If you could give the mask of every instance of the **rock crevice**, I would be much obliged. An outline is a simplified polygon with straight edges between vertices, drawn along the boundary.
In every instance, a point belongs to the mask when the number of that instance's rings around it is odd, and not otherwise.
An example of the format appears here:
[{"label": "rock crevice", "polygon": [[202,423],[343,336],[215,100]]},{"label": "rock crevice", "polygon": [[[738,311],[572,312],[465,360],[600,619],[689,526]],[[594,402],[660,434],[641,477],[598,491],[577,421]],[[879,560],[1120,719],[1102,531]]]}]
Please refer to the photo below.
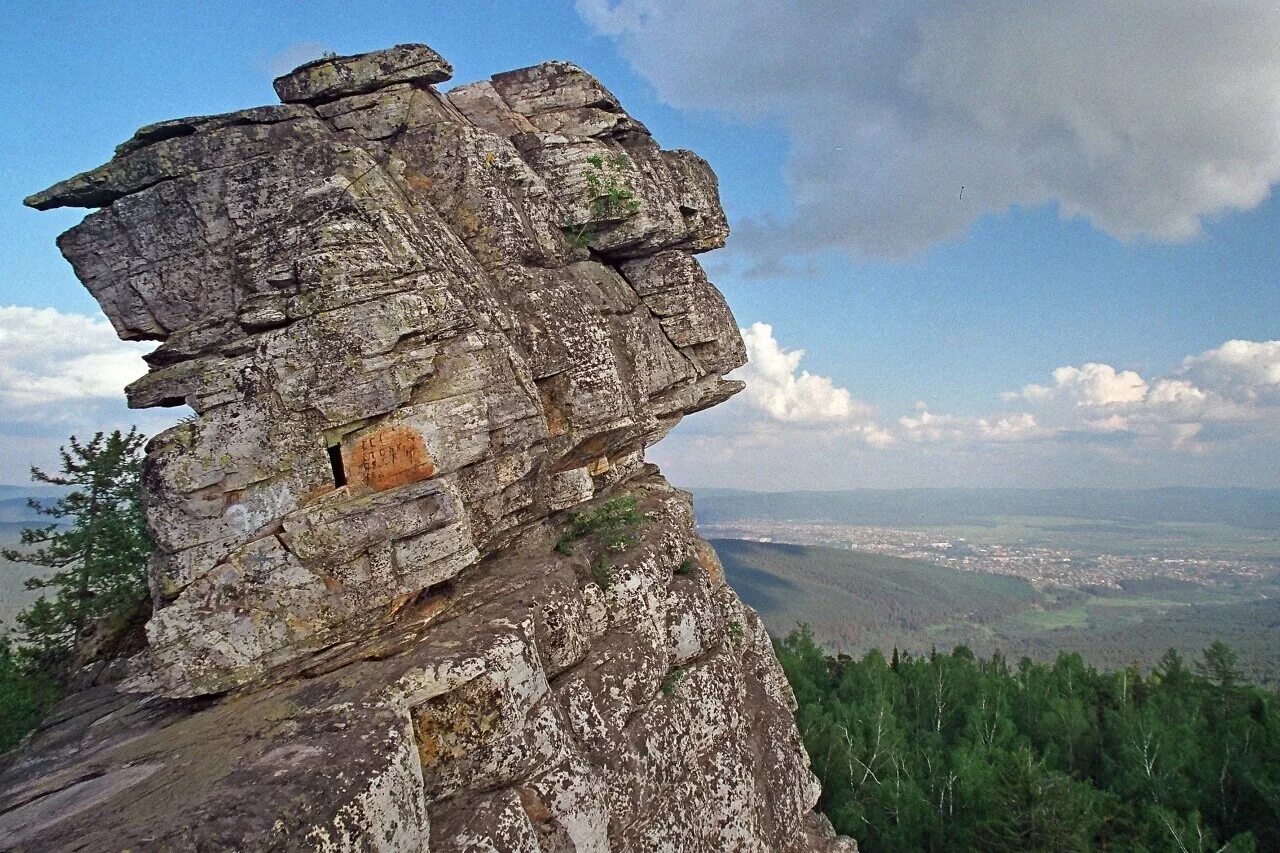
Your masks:
[{"label": "rock crevice", "polygon": [[[170,121],[140,129],[108,163],[27,198],[31,207],[98,206],[58,244],[122,338],[160,340],[148,374],[126,389],[131,406],[190,405],[197,417],[157,436],[148,447],[143,499],[155,545],[148,644],[121,683],[86,690],[29,741],[0,776],[0,845],[20,850],[831,850],[847,848],[811,810],[819,794],[789,712],[794,702],[760,621],[728,588],[712,550],[696,536],[689,499],[644,461],[644,452],[687,414],[719,403],[742,387],[724,376],[746,360],[731,311],[692,255],[722,245],[728,231],[712,169],[692,152],[663,150],[595,77],[557,61],[439,93],[451,67],[422,44],[383,51],[315,61],[275,81],[283,105]],[[626,532],[564,540],[568,513],[635,504]]]}]

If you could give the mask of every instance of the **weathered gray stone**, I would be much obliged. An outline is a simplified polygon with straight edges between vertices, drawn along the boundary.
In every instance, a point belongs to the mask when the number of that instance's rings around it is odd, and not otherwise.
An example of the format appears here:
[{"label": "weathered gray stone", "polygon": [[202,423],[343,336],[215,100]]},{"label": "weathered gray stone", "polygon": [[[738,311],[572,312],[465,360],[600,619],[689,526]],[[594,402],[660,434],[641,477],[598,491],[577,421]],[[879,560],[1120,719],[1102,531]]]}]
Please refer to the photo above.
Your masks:
[{"label": "weathered gray stone", "polygon": [[315,103],[350,95],[360,95],[399,83],[415,83],[432,84],[447,81],[452,75],[452,68],[439,54],[423,44],[406,44],[383,50],[358,55],[325,57],[308,63],[274,80],[274,87],[281,100],[286,103],[304,102]]},{"label": "weathered gray stone", "polygon": [[[0,847],[19,850],[571,850],[788,851],[845,849],[811,810],[819,794],[790,714],[793,699],[760,621],[728,588],[713,551],[696,536],[689,498],[664,482],[643,454],[687,413],[718,403],[742,387],[723,376],[746,360],[733,315],[690,253],[722,245],[727,229],[710,167],[688,152],[665,152],[601,84],[574,65],[552,62],[439,95],[428,84],[446,79],[448,66],[427,47],[408,46],[309,64],[276,82],[286,106],[152,124],[119,148],[112,162],[31,197],[32,206],[102,206],[60,239],[60,247],[122,337],[162,341],[128,394],[131,406],[191,405],[198,417],[157,436],[148,447],[143,500],[155,546],[147,651],[130,661],[125,683],[72,696],[0,775]],[[619,497],[634,498],[644,518],[620,545],[591,536],[559,549],[566,513]]]}]

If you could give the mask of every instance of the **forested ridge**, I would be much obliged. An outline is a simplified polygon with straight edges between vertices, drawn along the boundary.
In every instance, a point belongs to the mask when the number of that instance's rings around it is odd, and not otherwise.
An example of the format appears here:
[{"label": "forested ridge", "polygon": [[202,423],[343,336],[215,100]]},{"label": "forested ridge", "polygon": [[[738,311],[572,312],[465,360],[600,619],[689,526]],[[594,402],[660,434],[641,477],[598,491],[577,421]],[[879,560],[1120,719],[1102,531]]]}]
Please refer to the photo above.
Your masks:
[{"label": "forested ridge", "polygon": [[1159,851],[1280,850],[1280,696],[1241,680],[1233,650],[1216,642],[1191,664],[1171,649],[1150,673],[1135,667],[1104,673],[1086,665],[1078,654],[1063,654],[1052,664],[977,658],[966,648],[920,656],[872,651],[860,659],[825,654],[806,627],[775,643],[797,698],[797,720],[824,793],[819,805],[840,832],[856,837],[863,851],[1057,851],[1080,850]]}]

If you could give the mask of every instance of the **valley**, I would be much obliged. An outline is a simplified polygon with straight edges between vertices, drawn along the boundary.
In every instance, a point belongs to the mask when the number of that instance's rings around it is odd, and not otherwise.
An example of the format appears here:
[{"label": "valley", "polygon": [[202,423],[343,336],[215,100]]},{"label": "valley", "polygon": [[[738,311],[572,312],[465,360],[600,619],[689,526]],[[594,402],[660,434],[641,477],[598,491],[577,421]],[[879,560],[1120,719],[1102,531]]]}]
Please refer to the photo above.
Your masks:
[{"label": "valley", "polygon": [[[1061,652],[1080,652],[1092,666],[1115,669],[1134,663],[1149,669],[1170,646],[1192,658],[1217,638],[1239,651],[1243,669],[1252,679],[1269,684],[1280,684],[1280,573],[1272,557],[1148,554],[1080,554],[1030,545],[952,544],[936,532],[864,529],[856,536],[834,541],[829,525],[806,530],[793,526],[787,535],[801,543],[720,538],[724,527],[704,528],[724,563],[729,580],[747,602],[759,610],[771,632],[782,636],[801,623],[810,625],[817,639],[830,650],[859,656],[872,648],[920,653],[964,645],[983,656],[999,651],[1009,657],[1051,660]],[[752,527],[758,537],[782,535],[774,526]]]}]

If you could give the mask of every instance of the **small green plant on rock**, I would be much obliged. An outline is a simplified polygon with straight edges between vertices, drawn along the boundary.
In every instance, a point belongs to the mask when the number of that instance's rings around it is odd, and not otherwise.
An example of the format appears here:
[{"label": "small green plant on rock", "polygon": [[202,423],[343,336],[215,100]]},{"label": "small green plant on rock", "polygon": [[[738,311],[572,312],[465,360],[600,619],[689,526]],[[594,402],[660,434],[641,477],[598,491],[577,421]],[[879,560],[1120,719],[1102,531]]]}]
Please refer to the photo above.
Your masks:
[{"label": "small green plant on rock", "polygon": [[645,520],[638,511],[635,498],[623,497],[610,500],[593,510],[573,513],[569,516],[568,528],[558,542],[555,551],[568,556],[573,553],[571,542],[592,535],[599,535],[607,549],[617,552],[630,547],[635,543],[630,531]]},{"label": "small green plant on rock", "polygon": [[613,580],[613,566],[606,558],[602,556],[592,565],[592,574],[593,578],[602,590],[606,591],[612,586]]},{"label": "small green plant on rock", "polygon": [[586,176],[587,189],[590,196],[590,205],[593,218],[627,217],[639,212],[640,205],[634,191],[621,175],[621,170],[630,165],[630,160],[624,153],[611,156],[595,155],[588,158],[589,169]]},{"label": "small green plant on rock", "polygon": [[690,557],[691,558],[685,558],[674,571],[675,575],[687,576],[692,575],[697,564],[694,559]]},{"label": "small green plant on rock", "polygon": [[742,622],[737,619],[729,623],[728,628],[730,636],[735,646],[741,647],[745,640],[745,630]]},{"label": "small green plant on rock", "polygon": [[671,696],[675,694],[680,684],[684,679],[688,671],[688,667],[676,667],[668,672],[661,685],[661,690],[664,695]]},{"label": "small green plant on rock", "polygon": [[584,248],[595,238],[597,222],[615,219],[624,219],[639,213],[640,203],[633,190],[620,171],[630,164],[630,159],[622,153],[608,156],[597,154],[587,158],[588,168],[585,175],[586,191],[586,205],[589,211],[589,218],[585,221],[568,227],[566,231],[570,244],[575,248]]}]

